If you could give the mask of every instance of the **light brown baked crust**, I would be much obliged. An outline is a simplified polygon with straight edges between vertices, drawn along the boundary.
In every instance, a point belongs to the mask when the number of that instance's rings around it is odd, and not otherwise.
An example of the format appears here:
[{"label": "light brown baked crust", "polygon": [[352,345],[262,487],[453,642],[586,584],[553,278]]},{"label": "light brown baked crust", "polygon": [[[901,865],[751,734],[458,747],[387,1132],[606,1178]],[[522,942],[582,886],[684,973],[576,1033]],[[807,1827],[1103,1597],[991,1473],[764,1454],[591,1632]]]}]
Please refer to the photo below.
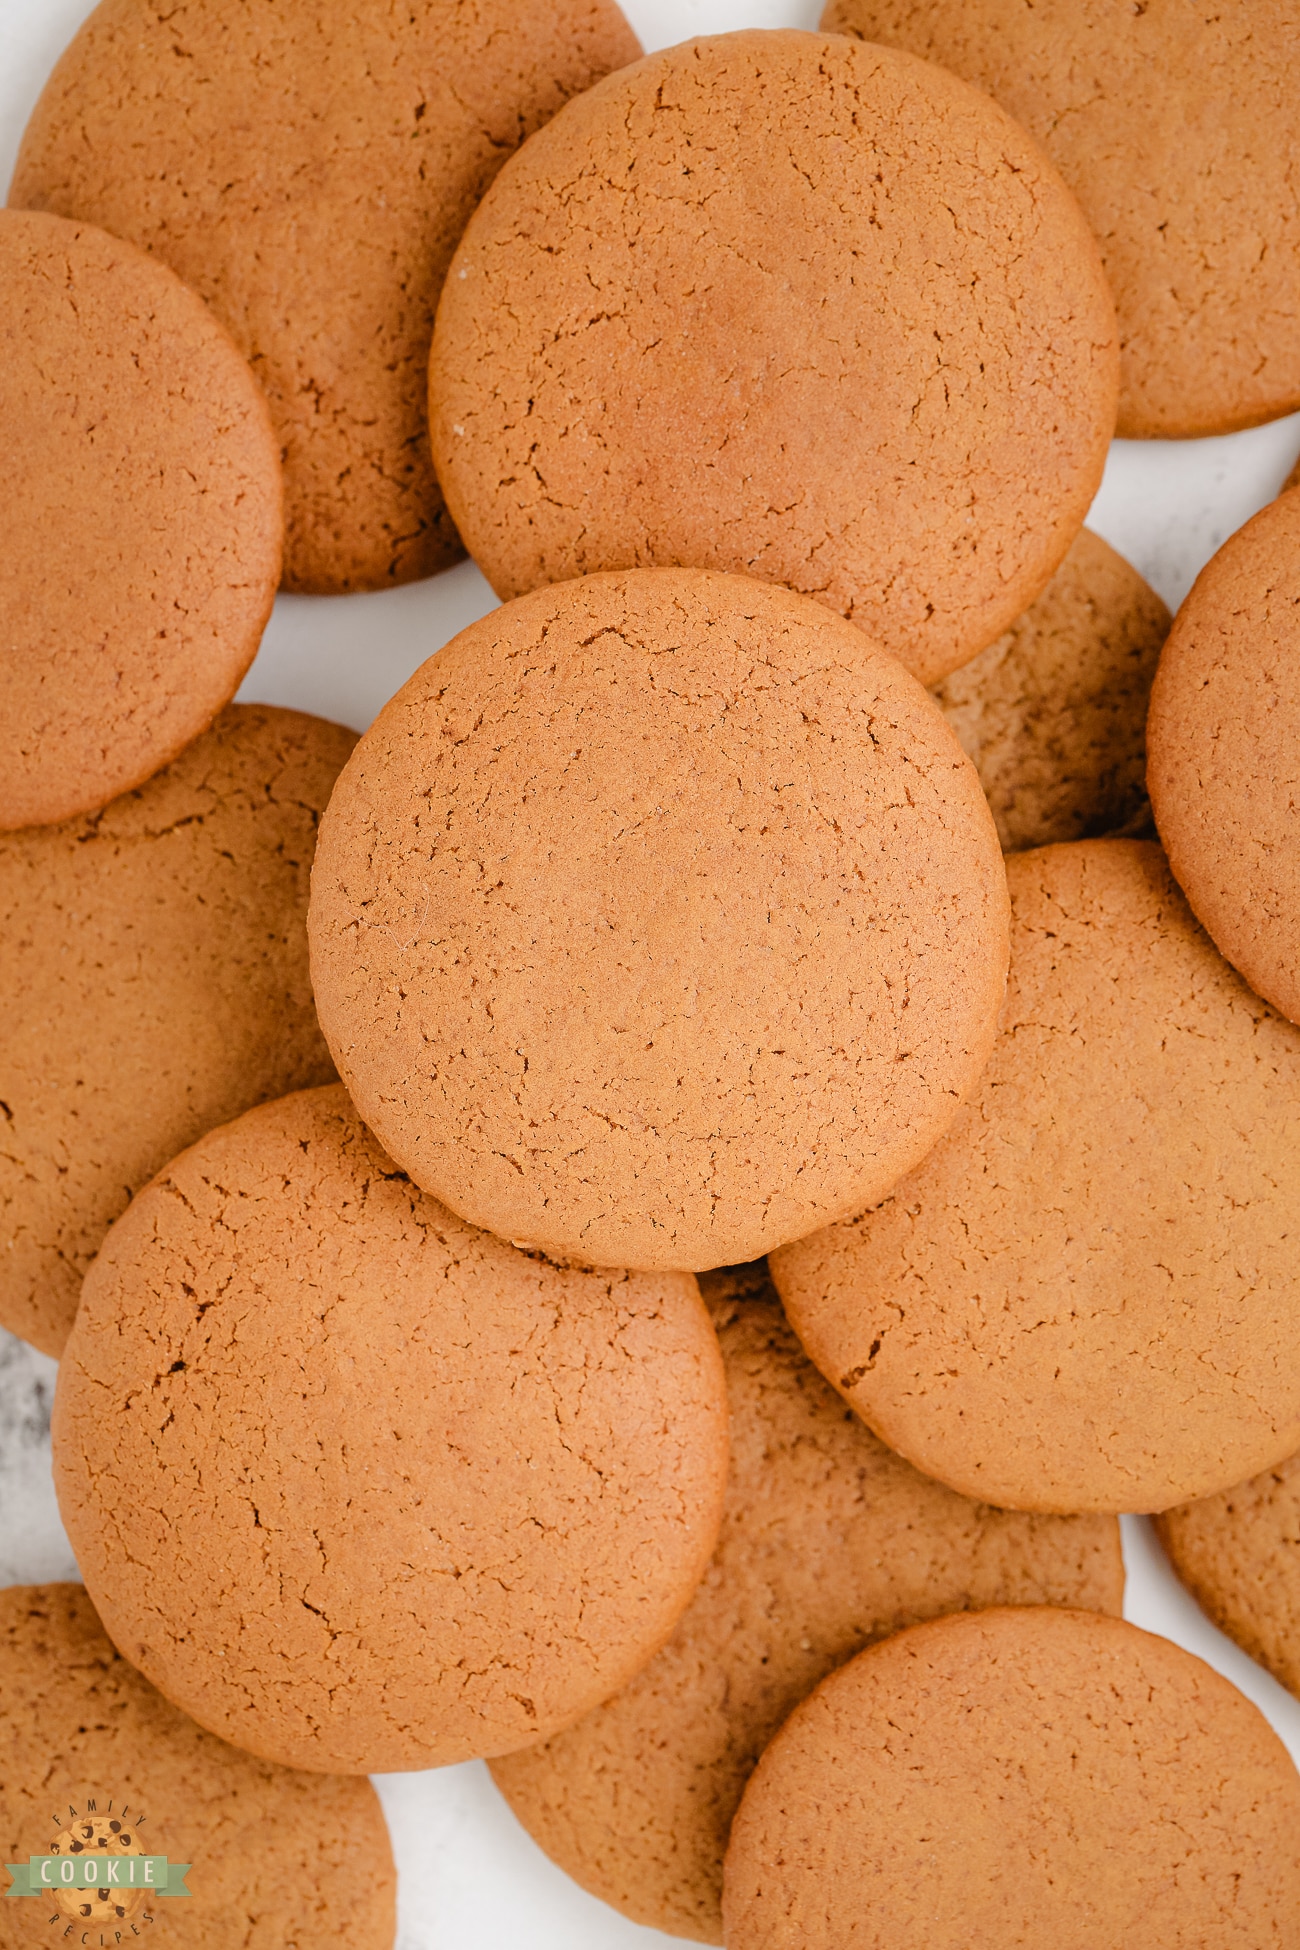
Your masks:
[{"label": "light brown baked crust", "polygon": [[758,1756],[795,1705],[833,1668],[880,1636],[944,1611],[993,1605],[1055,1603],[1119,1614],[1125,1585],[1118,1525],[1112,1517],[1030,1517],[971,1503],[914,1471],[867,1430],[802,1355],[761,1263],[701,1277],[728,1369],[732,1466],[723,1531],[705,1579],[667,1646],[628,1687],[553,1741],[493,1763],[494,1779],[534,1839],[577,1881],[639,1923],[696,1940],[720,1944],[722,1864],[732,1817]]},{"label": "light brown baked crust", "polygon": [[1177,1574],[1215,1623],[1286,1687],[1300,1698],[1300,1458],[1299,1454],[1219,1495],[1167,1511],[1156,1521],[1160,1536]]},{"label": "light brown baked crust", "polygon": [[416,1189],[376,1145],[338,1085],[260,1106],[183,1153],[138,1197],[109,1235],[91,1271],[60,1372],[54,1411],[55,1483],[67,1532],[109,1635],[163,1692],[222,1738],[286,1765],[349,1773],[409,1769],[506,1751],[550,1735],[622,1685],[659,1649],[689,1601],[716,1541],[726,1476],[726,1388],[712,1326],[690,1276],[569,1271],[468,1228]]},{"label": "light brown baked crust", "polygon": [[1300,495],[1286,494],[1263,509],[1230,538],[1202,571],[1175,620],[1154,681],[1148,727],[1148,782],[1155,818],[1175,874],[1196,914],[1223,954],[1258,993],[1293,1021],[1300,1021],[1300,551]]},{"label": "light brown baked crust", "polygon": [[1149,1950],[1290,1950],[1300,1906],[1300,1776],[1267,1721],[1230,1683],[1177,1645],[1113,1618],[1036,1607],[958,1615],[923,1624],[872,1647],[827,1680],[794,1714],[759,1763],[733,1827],[723,1902],[728,1950],[1002,1950],[1013,1944],[1028,1950],[1115,1950],[1121,1943]]},{"label": "light brown baked crust", "polygon": [[1120,7],[1107,0],[827,0],[824,27],[912,50],[987,90],[1039,140],[1075,194],[1098,239],[1118,312],[1121,349],[1120,436],[1165,438],[1220,433],[1272,419],[1300,407],[1300,314],[1294,266],[1300,245],[1300,185],[1292,165],[1299,130],[1293,78],[1300,61],[1300,20],[1287,0],[1250,0],[1249,6],[1209,6],[1162,0]]},{"label": "light brown baked crust", "polygon": [[355,734],[318,718],[269,706],[232,705],[167,770],[91,817],[0,837],[0,987],[5,1011],[0,1158],[0,1322],[50,1354],[60,1354],[74,1315],[82,1277],[107,1228],[156,1170],[205,1131],[256,1103],[335,1075],[317,1023],[308,970],[305,919],[317,825]]},{"label": "light brown baked crust", "polygon": [[282,518],[279,458],[264,399],[243,358],[200,300],[164,266],[91,225],[39,214],[0,211],[0,499],[5,507],[5,572],[0,581],[0,832],[51,823],[96,810],[150,778],[200,734],[232,696],[258,649],[280,574]]},{"label": "light brown baked crust", "polygon": [[323,593],[390,586],[444,569],[462,553],[428,457],[424,378],[437,294],[465,221],[506,157],[569,98],[641,52],[615,1],[413,0],[405,7],[321,5],[319,0],[102,0],[61,58],[27,126],[9,201],[88,219],[153,251],[200,293],[229,328],[265,387],[286,461],[286,586]]},{"label": "light brown baked crust", "polygon": [[880,1207],[773,1255],[772,1274],[807,1352],[881,1437],[926,1472],[999,1506],[1046,1510],[1156,1510],[1227,1487],[1300,1448],[1300,1184],[1293,1166],[1300,1125],[1300,1033],[1248,990],[1198,928],[1154,843],[1105,839],[1014,855],[1007,861],[1013,911],[1011,975],[998,1040],[980,1088],[927,1160]]},{"label": "light brown baked crust", "polygon": [[995,643],[937,687],[934,695],[980,775],[1005,852],[1105,835],[1150,831],[1150,815],[1145,786],[1145,726],[1151,681],[1171,620],[1167,607],[1134,569],[1100,537],[1081,529],[1061,566],[1037,600]]},{"label": "light brown baked crust", "polygon": [[928,1151],[984,1068],[1005,984],[1006,896],[1001,854],[977,778],[934,703],[899,664],[822,606],[767,583],[695,570],[648,570],[588,578],[524,597],[461,632],[384,707],[342,777],[323,825],[309,920],[313,977],[325,1035],[359,1111],[402,1167],[454,1211],[510,1240],[602,1265],[696,1269],[752,1257],[879,1196]]},{"label": "light brown baked crust", "polygon": [[[210,1950],[280,1950],[293,1943],[327,1942],[341,1950],[391,1950],[395,1927],[396,1879],[384,1814],[368,1781],[286,1770],[240,1752],[201,1729],[163,1698],[112,1646],[80,1584],[9,1587],[0,1594],[0,1833],[5,1859],[20,1862],[49,1851],[55,1823],[93,1798],[102,1813],[110,1799],[144,1817],[138,1842],[173,1862],[191,1863],[182,1916],[171,1896],[153,1907],[168,1918],[157,1933]],[[0,1900],[0,1947],[23,1950],[51,1939],[49,1903]],[[122,1942],[152,1933],[138,1915],[122,1928]],[[100,1932],[92,1921],[87,1938],[98,1945]],[[75,1944],[84,1925],[69,1926]]]},{"label": "light brown baked crust", "polygon": [[697,40],[653,55],[574,101],[506,166],[467,228],[441,297],[430,365],[430,432],[439,476],[467,546],[501,596],[605,569],[687,564],[752,574],[808,593],[854,621],[929,684],[982,650],[1035,598],[1063,556],[1097,488],[1114,422],[1117,358],[1112,305],[1092,235],[1046,156],[1008,117],[957,79],[897,52],[793,30],[753,30]]}]

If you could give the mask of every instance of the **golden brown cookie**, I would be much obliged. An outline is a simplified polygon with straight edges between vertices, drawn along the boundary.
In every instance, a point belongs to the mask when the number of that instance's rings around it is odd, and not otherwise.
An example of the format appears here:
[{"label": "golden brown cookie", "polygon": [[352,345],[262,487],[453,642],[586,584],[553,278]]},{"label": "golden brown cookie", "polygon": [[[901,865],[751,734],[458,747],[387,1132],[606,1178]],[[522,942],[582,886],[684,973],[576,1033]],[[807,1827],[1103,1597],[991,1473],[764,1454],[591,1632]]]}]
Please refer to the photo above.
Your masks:
[{"label": "golden brown cookie", "polygon": [[506,157],[569,98],[641,51],[614,0],[411,0],[411,5],[321,5],[318,0],[101,0],[56,67],[25,133],[9,201],[89,219],[149,249],[185,278],[225,321],[265,386],[286,461],[286,586],[326,592],[402,583],[446,567],[463,552],[435,480],[426,438],[426,360],[438,290],[465,221]]},{"label": "golden brown cookie", "polygon": [[1006,851],[1150,827],[1145,790],[1145,723],[1151,680],[1171,619],[1164,603],[1129,564],[1098,536],[1082,529],[1042,596],[993,644],[935,689],[936,698],[979,773]]},{"label": "golden brown cookie", "polygon": [[51,216],[0,211],[0,495],[5,511],[5,568],[0,580],[0,831],[56,822],[90,811],[150,778],[205,729],[235,692],[258,647],[279,578],[282,524],[279,458],[264,400],[244,360],[198,298],[162,265],[98,230]]},{"label": "golden brown cookie", "polygon": [[109,1235],[90,1273],[59,1377],[54,1414],[55,1478],[63,1520],[106,1628],[123,1653],[203,1726],[269,1760],[343,1772],[408,1769],[503,1752],[548,1736],[627,1682],[664,1642],[689,1601],[717,1538],[727,1466],[725,1381],[710,1319],[690,1276],[566,1270],[466,1226],[417,1190],[376,1145],[338,1085],[257,1108],[181,1155],[134,1202]]},{"label": "golden brown cookie", "polygon": [[1113,310],[1095,244],[1074,201],[1039,148],[991,102],[949,75],[898,53],[795,30],[753,30],[696,40],[654,55],[573,102],[508,164],[468,226],[441,297],[430,365],[430,429],[438,472],[466,546],[503,597],[597,570],[688,564],[743,572],[799,589],[850,618],[930,684],[986,646],[1036,597],[1063,556],[1098,485],[1115,414],[1117,363]]},{"label": "golden brown cookie", "polygon": [[899,664],[822,606],[765,583],[698,570],[649,570],[594,577],[532,594],[472,625],[420,670],[379,715],[341,779],[322,829],[310,914],[313,974],[324,1033],[360,1113],[411,1177],[471,1222],[518,1242],[595,1264],[692,1269],[739,1262],[877,1198],[929,1150],[984,1067],[1004,986],[1007,892],[996,836],[974,772],[937,708]]},{"label": "golden brown cookie", "polygon": [[971,1503],[914,1471],[865,1428],[803,1357],[761,1264],[705,1275],[700,1284],[717,1326],[728,1378],[732,1463],[723,1532],[703,1584],[666,1648],[627,1688],[553,1741],[493,1763],[494,1778],[528,1831],[571,1876],[636,1921],[691,1939],[720,1944],[722,1864],[732,1817],[758,1756],[791,1710],[829,1671],[876,1638],[940,1612],[991,1605],[1054,1603],[1120,1613],[1124,1580],[1118,1525],[1112,1517],[1026,1517]]},{"label": "golden brown cookie", "polygon": [[169,1863],[189,1863],[188,1900],[97,1889],[0,1901],[0,1950],[25,1950],[50,1941],[115,1945],[153,1936],[198,1950],[284,1950],[285,1945],[327,1942],[344,1950],[390,1950],[395,1930],[395,1876],[385,1818],[369,1782],[284,1769],[241,1753],[201,1729],[160,1695],[114,1650],[80,1584],[17,1586],[0,1592],[0,1823],[5,1860],[26,1866],[31,1855],[165,1856]]},{"label": "golden brown cookie", "polygon": [[1300,1697],[1300,1454],[1217,1496],[1169,1510],[1157,1520],[1160,1537],[1179,1577],[1218,1626],[1292,1692]]},{"label": "golden brown cookie", "polygon": [[355,737],[338,725],[275,707],[234,705],[166,771],[89,818],[0,837],[0,988],[5,1016],[0,1101],[0,1322],[51,1354],[60,1353],[74,1315],[81,1279],[107,1228],[153,1173],[206,1130],[253,1104],[335,1076],[317,1024],[308,971],[305,917],[318,820]]},{"label": "golden brown cookie", "polygon": [[1015,855],[1007,861],[1013,908],[1011,976],[997,1044],[980,1088],[925,1163],[876,1208],[774,1255],[772,1273],[807,1353],[884,1440],[929,1474],[997,1505],[1042,1510],[1158,1510],[1229,1486],[1300,1448],[1300,1176],[1300,1033],[1245,988],[1197,926],[1154,843],[1102,839]]},{"label": "golden brown cookie", "polygon": [[1071,1950],[1292,1950],[1300,1907],[1300,1776],[1266,1720],[1229,1682],[1179,1647],[1116,1619],[1042,1607],[953,1616],[917,1626],[869,1649],[829,1678],[792,1716],[760,1761],[733,1827],[724,1898],[727,1950],[1046,1950],[1068,1944]]},{"label": "golden brown cookie", "polygon": [[1227,541],[1202,571],[1179,613],[1160,660],[1152,694],[1148,731],[1148,783],[1155,818],[1175,876],[1217,947],[1258,993],[1293,1021],[1300,1021],[1300,563],[1300,495],[1286,494],[1266,507]]},{"label": "golden brown cookie", "polygon": [[1076,195],[1098,238],[1118,313],[1121,350],[1120,435],[1174,437],[1224,432],[1274,418],[1300,406],[1300,312],[1294,263],[1300,247],[1300,188],[1292,163],[1300,128],[1292,77],[1300,60],[1300,18],[1287,0],[1259,0],[1227,7],[1191,0],[1032,0],[827,0],[822,26],[912,51],[987,90],[1040,141]]}]

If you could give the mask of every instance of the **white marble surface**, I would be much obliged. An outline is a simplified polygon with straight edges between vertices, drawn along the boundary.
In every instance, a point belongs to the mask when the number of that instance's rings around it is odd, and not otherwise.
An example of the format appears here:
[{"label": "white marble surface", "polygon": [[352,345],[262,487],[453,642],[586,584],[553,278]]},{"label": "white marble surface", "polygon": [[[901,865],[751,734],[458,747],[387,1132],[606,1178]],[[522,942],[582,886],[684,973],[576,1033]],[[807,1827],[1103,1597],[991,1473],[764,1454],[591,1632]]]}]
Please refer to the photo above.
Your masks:
[{"label": "white marble surface", "polygon": [[[398,1950],[653,1950],[676,1941],[630,1924],[568,1882],[521,1832],[479,1763],[429,1773],[382,1778],[378,1783],[393,1833],[401,1878]],[[282,597],[241,696],[299,706],[363,728],[405,677],[463,626],[495,605],[479,572],[466,563],[439,579],[390,593],[335,599]],[[1181,601],[1199,569],[1225,538],[1275,494],[1300,449],[1300,416],[1243,434],[1189,443],[1115,443],[1090,523],[1141,570],[1172,606]],[[74,1561],[58,1517],[50,1474],[48,1428],[56,1365],[0,1332],[0,1584],[76,1575]],[[1215,1631],[1173,1579],[1145,1521],[1124,1519],[1130,1618],[1187,1646],[1228,1675],[1261,1707],[1300,1761],[1300,1705]],[[85,0],[0,0],[0,180],[7,181],[25,117],[63,44],[90,7]],[[742,26],[815,25],[819,0],[623,0],[646,47]]]}]

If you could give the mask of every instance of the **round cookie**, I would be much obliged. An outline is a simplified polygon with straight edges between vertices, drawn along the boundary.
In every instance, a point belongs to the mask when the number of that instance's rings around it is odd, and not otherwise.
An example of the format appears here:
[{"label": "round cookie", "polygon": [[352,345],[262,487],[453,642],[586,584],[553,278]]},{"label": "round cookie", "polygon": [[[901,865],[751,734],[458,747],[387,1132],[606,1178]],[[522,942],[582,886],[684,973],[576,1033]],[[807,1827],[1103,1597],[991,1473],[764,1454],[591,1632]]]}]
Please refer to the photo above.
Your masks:
[{"label": "round cookie", "polygon": [[1068,1944],[1071,1950],[1191,1950],[1291,1950],[1300,1903],[1300,1776],[1265,1718],[1224,1678],[1176,1645],[1112,1618],[1042,1607],[956,1615],[916,1626],[869,1649],[829,1678],[794,1714],[761,1759],[738,1813],[727,1858],[724,1913],[728,1950],[997,1950]]},{"label": "round cookie", "polygon": [[355,735],[332,723],[275,707],[234,705],[167,770],[91,817],[0,837],[0,986],[5,1008],[5,1061],[0,1093],[0,1321],[50,1354],[60,1353],[75,1312],[82,1277],[107,1228],[135,1192],[182,1147],[252,1104],[335,1076],[316,1018],[308,970],[305,919],[317,824]]},{"label": "round cookie", "polygon": [[866,1429],[803,1357],[761,1265],[705,1275],[700,1283],[719,1333],[728,1380],[732,1467],[722,1534],[706,1577],[668,1645],[625,1690],[550,1742],[493,1763],[494,1779],[529,1832],[572,1877],[638,1922],[691,1939],[720,1943],[722,1865],[730,1824],[748,1775],[781,1722],[827,1673],[870,1641],[942,1611],[994,1605],[1054,1603],[1120,1613],[1124,1579],[1118,1525],[1112,1517],[1028,1517],[973,1504],[914,1471]]},{"label": "round cookie", "polygon": [[78,1563],[112,1639],[164,1693],[223,1739],[281,1763],[350,1773],[418,1768],[507,1751],[548,1736],[627,1682],[664,1642],[693,1593],[717,1538],[727,1463],[725,1384],[715,1335],[691,1277],[566,1270],[466,1226],[417,1190],[379,1149],[338,1085],[267,1104],[213,1133],[169,1165],[116,1223],[90,1272],[58,1380],[53,1421],[56,1492]]},{"label": "round cookie", "polygon": [[1097,840],[1010,856],[1012,972],[998,1040],[980,1088],[927,1160],[882,1205],[775,1254],[771,1270],[807,1353],[883,1439],[927,1473],[999,1506],[1043,1510],[1158,1510],[1229,1486],[1300,1448],[1300,1185],[1293,1164],[1300,1138],[1300,1034],[1244,987],[1197,926],[1153,842]]},{"label": "round cookie", "polygon": [[880,1196],[931,1147],[984,1067],[1004,987],[1007,913],[1002,857],[977,778],[937,708],[899,664],[822,606],[768,584],[693,569],[604,575],[533,593],[473,625],[424,665],[379,715],[341,779],[322,828],[309,920],[314,984],[325,1035],[359,1112],[410,1176],[467,1219],[516,1242],[600,1265],[695,1269],[747,1260]]},{"label": "round cookie", "polygon": [[1148,827],[1151,815],[1145,792],[1145,724],[1151,680],[1171,619],[1167,608],[1140,575],[1101,538],[1082,529],[1045,591],[1002,637],[935,689],[936,698],[980,775],[1005,852]]},{"label": "round cookie", "polygon": [[1221,951],[1257,992],[1293,1021],[1300,1021],[1300,574],[1300,495],[1286,494],[1263,509],[1226,542],[1202,571],[1176,618],[1155,676],[1148,725],[1148,787],[1158,828],[1174,873],[1198,917]]},{"label": "round cookie", "polygon": [[52,1584],[0,1590],[0,1828],[6,1861],[27,1864],[30,1855],[149,1854],[192,1865],[184,1882],[189,1900],[93,1889],[0,1903],[0,1950],[25,1950],[49,1940],[115,1944],[150,1935],[154,1921],[167,1940],[208,1950],[281,1950],[284,1945],[326,1941],[342,1950],[390,1950],[395,1932],[395,1873],[383,1811],[368,1781],[286,1770],[236,1751],[202,1730],[161,1696],[115,1651],[80,1585]]},{"label": "round cookie", "polygon": [[822,26],[912,51],[986,90],[1041,143],[1077,197],[1100,245],[1119,320],[1121,375],[1118,433],[1126,437],[1180,437],[1224,432],[1278,417],[1300,406],[1300,307],[1295,293],[1300,243],[1300,188],[1291,163],[1300,129],[1292,77],[1300,60],[1300,20],[1286,0],[1252,0],[1249,6],[1212,7],[1181,0],[1149,0],[1118,8],[1112,0],[836,0],[827,0]]},{"label": "round cookie", "polygon": [[1166,1511],[1158,1520],[1158,1531],[1176,1572],[1217,1626],[1300,1698],[1300,1454],[1248,1481],[1210,1498]]},{"label": "round cookie", "polygon": [[462,553],[429,459],[425,404],[427,355],[438,292],[464,223],[506,157],[569,98],[641,52],[615,1],[414,0],[408,5],[323,6],[311,0],[101,0],[59,62],[26,128],[9,202],[89,219],[155,253],[197,290],[229,328],[265,387],[285,459],[287,587],[323,593],[390,586],[444,569]]},{"label": "round cookie", "polygon": [[1114,422],[1118,365],[1113,309],[1093,237],[1046,156],[997,106],[953,77],[896,52],[794,30],[751,30],[692,41],[651,56],[572,103],[507,165],[467,227],[440,300],[430,364],[430,432],[440,480],[469,551],[502,597],[599,570],[684,564],[744,572],[800,590],[847,616],[929,684],[982,650],[1035,598],[1061,560],[1097,488]]},{"label": "round cookie", "polygon": [[234,694],[259,645],[279,578],[282,534],[280,459],[264,401],[249,368],[200,300],[163,266],[99,230],[51,216],[0,211],[0,496],[4,502],[6,570],[0,582],[0,831],[51,823],[93,810],[148,779],[200,734]]}]

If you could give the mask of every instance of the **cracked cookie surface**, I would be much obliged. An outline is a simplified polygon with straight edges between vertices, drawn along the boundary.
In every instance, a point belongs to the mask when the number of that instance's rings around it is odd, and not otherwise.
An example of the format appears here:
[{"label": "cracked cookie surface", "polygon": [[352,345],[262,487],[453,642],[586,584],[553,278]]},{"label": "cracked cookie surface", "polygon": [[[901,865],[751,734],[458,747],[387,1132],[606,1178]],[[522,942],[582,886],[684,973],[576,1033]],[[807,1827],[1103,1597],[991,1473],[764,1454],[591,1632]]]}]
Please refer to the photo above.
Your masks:
[{"label": "cracked cookie surface", "polygon": [[[149,1922],[167,1914],[160,1936],[207,1950],[285,1950],[286,1945],[326,1941],[342,1950],[391,1950],[395,1928],[395,1875],[386,1823],[374,1789],[366,1781],[285,1769],[242,1753],[204,1731],[157,1692],[113,1647],[81,1585],[58,1583],[0,1590],[0,1839],[6,1860],[25,1862],[31,1854],[69,1852],[51,1847],[56,1819],[63,1837],[71,1806],[84,1813],[90,1800],[102,1829],[118,1814],[134,1848],[191,1864],[185,1901],[168,1898],[143,1919],[137,1909],[116,1937],[112,1918],[101,1919],[95,1891],[84,1891],[92,1915],[64,1932],[72,1942],[114,1943],[149,1934]],[[47,1903],[0,1900],[0,1950],[28,1950],[51,1939]]]},{"label": "cracked cookie surface", "polygon": [[0,985],[5,1007],[4,1061],[0,1074],[0,1322],[50,1354],[60,1353],[75,1312],[81,1280],[109,1225],[154,1172],[208,1129],[258,1102],[335,1076],[316,1018],[309,980],[305,919],[317,824],[356,735],[327,721],[275,707],[233,704],[167,770],[92,816],[0,837]]},{"label": "cracked cookie surface", "polygon": [[283,1764],[349,1773],[418,1768],[507,1751],[551,1734],[629,1680],[670,1634],[715,1545],[727,1469],[726,1395],[716,1337],[692,1277],[564,1269],[464,1225],[414,1186],[372,1139],[338,1085],[267,1104],[209,1135],[155,1178],[112,1230],[92,1269],[60,1373],[54,1412],[55,1474],[62,1516],[108,1634],[166,1695],[224,1739]]},{"label": "cracked cookie surface", "polygon": [[1108,1517],[1038,1517],[973,1504],[915,1471],[872,1435],[803,1356],[761,1263],[704,1275],[699,1282],[719,1334],[728,1381],[732,1463],[722,1536],[700,1588],[666,1648],[628,1687],[548,1743],[493,1763],[493,1777],[534,1839],[578,1882],[640,1923],[695,1940],[720,1943],[722,1866],[731,1819],[757,1758],[789,1713],[832,1669],[878,1638],[937,1613],[992,1605],[1053,1603],[1119,1614],[1124,1583],[1118,1524]]},{"label": "cracked cookie surface", "polygon": [[169,269],[89,224],[41,214],[0,210],[0,487],[5,509],[5,572],[0,581],[0,831],[50,824],[93,810],[152,777],[203,731],[233,695],[258,648],[279,579],[282,531],[280,462],[264,399],[247,365],[202,302]]},{"label": "cracked cookie surface", "polygon": [[9,201],[91,220],[157,254],[198,291],[228,327],[264,385],[286,461],[286,586],[325,593],[399,584],[444,568],[463,554],[429,459],[425,406],[427,355],[438,291],[465,221],[504,160],[570,97],[641,52],[614,0],[415,0],[401,7],[345,0],[101,0],[56,67],[25,131]]},{"label": "cracked cookie surface", "polygon": [[1077,197],[1099,243],[1118,313],[1121,375],[1118,433],[1124,437],[1182,437],[1225,432],[1277,417],[1300,406],[1300,316],[1296,272],[1300,240],[1300,188],[1293,165],[1298,129],[1293,76],[1300,61],[1300,22],[1289,0],[1250,0],[1249,6],[1224,6],[1216,0],[1144,0],[1123,7],[1101,0],[828,0],[823,27],[910,50],[987,90],[1039,140]]},{"label": "cracked cookie surface", "polygon": [[974,771],[932,700],[896,661],[822,606],[767,583],[697,570],[646,570],[588,578],[524,597],[460,633],[386,705],[342,776],[322,828],[309,920],[314,985],[327,1042],[362,1116],[412,1177],[456,1211],[508,1239],[596,1264],[697,1269],[747,1259],[881,1195],[945,1130],[986,1059],[1005,982],[1007,891],[997,837]]},{"label": "cracked cookie surface", "polygon": [[1230,1486],[1300,1448],[1300,1191],[1293,1163],[1300,1140],[1300,1032],[1247,989],[1196,923],[1154,843],[1101,839],[1010,856],[1007,865],[1013,910],[1011,974],[997,1042],[981,1084],[929,1158],[879,1206],[773,1255],[773,1277],[806,1351],[879,1435],[929,1474],[997,1505],[1044,1510],[1156,1510]]},{"label": "cracked cookie surface", "polygon": [[1223,1677],[1179,1646],[1111,1617],[1041,1607],[952,1616],[898,1633],[839,1670],[799,1707],[760,1761],[733,1828],[723,1903],[729,1950],[1040,1950],[1113,1950],[1121,1944],[1171,1950],[1290,1950],[1300,1909],[1300,1778],[1285,1748],[1257,1709]]},{"label": "cracked cookie surface", "polygon": [[651,56],[572,103],[507,165],[467,227],[441,297],[430,365],[430,431],[439,475],[469,551],[503,597],[598,570],[685,564],[748,573],[801,590],[847,616],[930,684],[984,648],[1034,599],[1062,558],[1096,490],[1114,422],[1117,362],[1113,310],[1095,244],[1074,201],[1037,145],[984,95],[908,55],[822,34],[755,30],[697,40]]}]

